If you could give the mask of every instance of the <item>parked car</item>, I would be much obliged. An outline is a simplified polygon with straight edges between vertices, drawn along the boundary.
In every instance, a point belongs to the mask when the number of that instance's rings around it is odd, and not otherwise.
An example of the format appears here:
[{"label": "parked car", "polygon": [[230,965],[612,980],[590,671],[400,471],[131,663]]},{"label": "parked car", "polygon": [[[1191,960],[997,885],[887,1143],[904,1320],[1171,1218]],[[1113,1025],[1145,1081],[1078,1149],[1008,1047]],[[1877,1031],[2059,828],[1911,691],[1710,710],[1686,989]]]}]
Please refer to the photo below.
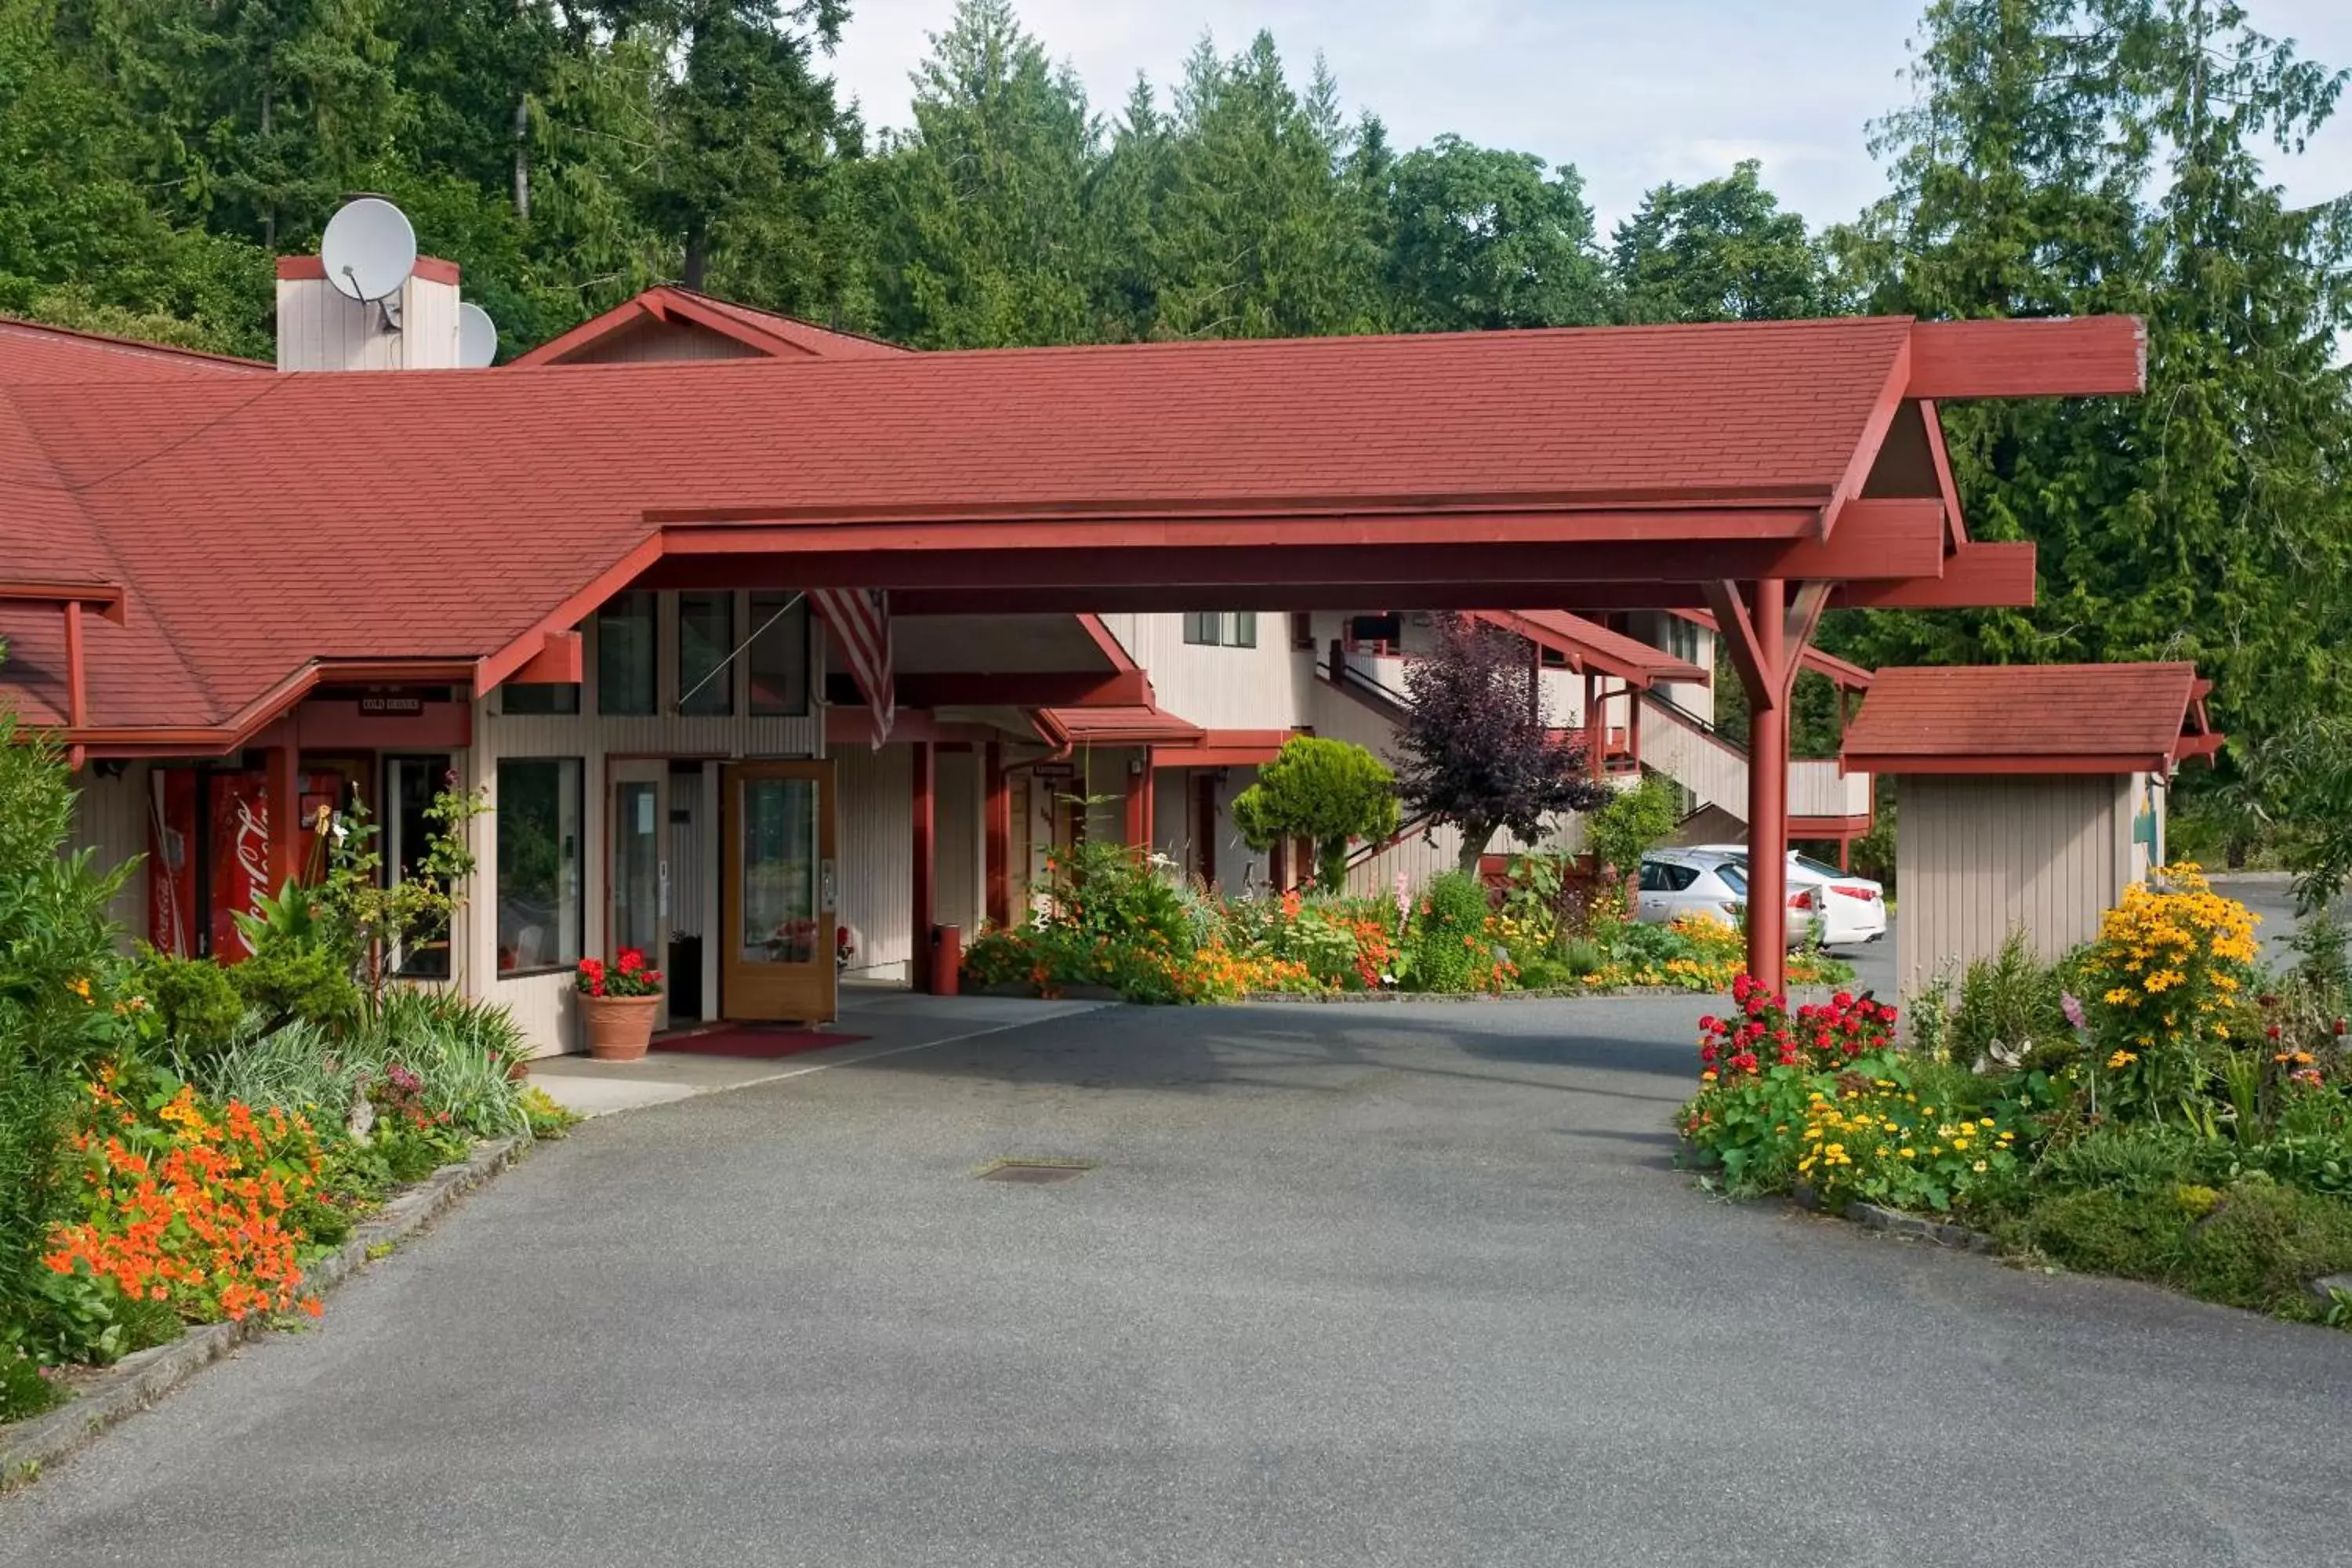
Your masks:
[{"label": "parked car", "polygon": [[[1857,945],[1880,941],[1889,929],[1883,885],[1790,850],[1787,876],[1792,925],[1801,914],[1807,922],[1819,922],[1822,945],[1829,947]],[[1747,863],[1746,847],[1735,845],[1698,846],[1696,852],[1736,857],[1744,873]]]},{"label": "parked car", "polygon": [[[1643,923],[1664,924],[1686,915],[1704,915],[1738,925],[1744,921],[1748,893],[1746,857],[1715,849],[1658,849],[1643,857],[1636,893],[1636,916]],[[1803,945],[1810,932],[1809,921],[1793,907],[1786,942],[1791,949]]]}]

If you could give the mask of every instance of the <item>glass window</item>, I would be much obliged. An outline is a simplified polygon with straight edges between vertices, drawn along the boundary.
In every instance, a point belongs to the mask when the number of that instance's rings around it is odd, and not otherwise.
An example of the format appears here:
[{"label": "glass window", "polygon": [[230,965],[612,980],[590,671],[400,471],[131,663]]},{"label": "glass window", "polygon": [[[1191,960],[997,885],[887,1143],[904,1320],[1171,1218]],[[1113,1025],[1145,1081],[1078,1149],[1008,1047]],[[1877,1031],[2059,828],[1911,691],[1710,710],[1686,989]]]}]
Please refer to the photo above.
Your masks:
[{"label": "glass window", "polygon": [[498,765],[498,792],[492,821],[496,845],[499,968],[502,972],[523,972],[571,966],[582,956],[583,907],[583,844],[582,761],[575,758],[500,760]]},{"label": "glass window", "polygon": [[1742,897],[1747,895],[1748,888],[1744,867],[1736,863],[1727,862],[1717,868],[1717,877],[1735,893]]},{"label": "glass window", "polygon": [[1696,868],[1677,863],[1661,862],[1657,868],[1667,890],[1680,891],[1688,889],[1697,880],[1699,873]]},{"label": "glass window", "polygon": [[[390,804],[380,825],[385,884],[395,887],[411,879],[438,826],[425,815],[442,790],[454,786],[455,778],[446,755],[391,758],[386,763],[386,796]],[[448,924],[445,919],[434,929],[420,932],[415,944],[390,956],[394,973],[409,977],[444,979],[451,975]]]},{"label": "glass window", "polygon": [[679,710],[682,714],[727,715],[733,713],[733,664],[726,662],[734,649],[733,595],[731,592],[680,592],[677,601]]},{"label": "glass window", "polygon": [[1801,854],[1791,855],[1791,862],[1794,866],[1825,878],[1835,879],[1843,877],[1847,874],[1826,863]]},{"label": "glass window", "polygon": [[1187,612],[1184,616],[1184,639],[1188,644],[1209,646],[1256,647],[1256,611],[1236,612]]},{"label": "glass window", "polygon": [[741,929],[739,934],[739,961],[747,963],[810,963],[816,960],[820,922],[817,900],[818,787],[812,779],[752,777],[740,780]]},{"label": "glass window", "polygon": [[747,657],[750,684],[750,711],[755,715],[803,715],[809,710],[809,621],[806,597],[796,594],[754,592],[750,598],[750,623],[753,635]]},{"label": "glass window", "polygon": [[656,711],[656,595],[649,591],[631,591],[618,595],[600,608],[596,616],[599,714],[649,716]]},{"label": "glass window", "polygon": [[580,686],[575,683],[530,683],[509,682],[500,687],[500,712],[509,715],[574,715],[580,712]]}]

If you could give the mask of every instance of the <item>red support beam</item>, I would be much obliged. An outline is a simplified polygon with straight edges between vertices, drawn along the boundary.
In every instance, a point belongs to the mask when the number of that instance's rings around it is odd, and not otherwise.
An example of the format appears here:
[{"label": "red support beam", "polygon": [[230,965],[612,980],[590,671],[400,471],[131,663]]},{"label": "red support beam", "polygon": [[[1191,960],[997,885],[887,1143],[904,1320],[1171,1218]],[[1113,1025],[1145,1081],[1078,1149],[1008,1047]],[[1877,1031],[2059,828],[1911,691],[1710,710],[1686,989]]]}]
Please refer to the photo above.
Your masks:
[{"label": "red support beam", "polygon": [[1833,599],[1840,607],[1905,608],[2031,607],[2035,604],[2036,554],[2032,542],[1972,542],[1960,545],[1943,562],[1941,574],[1902,582],[1841,583]]},{"label": "red support beam", "polygon": [[1001,928],[1012,925],[1009,865],[1012,830],[1012,795],[1001,742],[991,741],[984,744],[983,760],[985,799],[984,813],[985,897],[987,920]]},{"label": "red support beam", "polygon": [[1150,752],[1147,747],[1142,765],[1130,763],[1127,779],[1126,800],[1126,843],[1131,848],[1140,848],[1148,854],[1151,845],[1152,825],[1151,801],[1153,773],[1149,761]]},{"label": "red support beam", "polygon": [[1906,395],[1916,400],[2132,395],[2146,388],[2147,334],[2143,322],[2131,316],[2098,316],[2044,320],[1990,320],[1915,323],[1911,332],[1910,375]]},{"label": "red support beam", "polygon": [[1788,829],[1786,798],[1789,740],[1787,676],[1796,661],[1788,657],[1786,584],[1775,577],[1755,583],[1748,616],[1752,658],[1734,657],[1751,704],[1748,770],[1748,966],[1750,975],[1776,992],[1785,985],[1785,953]]},{"label": "red support beam", "polygon": [[931,982],[931,939],[936,918],[935,755],[932,744],[927,742],[911,744],[912,892],[912,955],[909,976],[916,992],[929,991]]},{"label": "red support beam", "polygon": [[82,604],[78,601],[68,601],[63,607],[65,646],[68,668],[68,723],[78,731],[88,725],[87,673],[83,643]]},{"label": "red support beam", "polygon": [[292,745],[280,745],[266,752],[266,806],[268,821],[268,891],[273,897],[296,879],[299,868],[299,752]]}]

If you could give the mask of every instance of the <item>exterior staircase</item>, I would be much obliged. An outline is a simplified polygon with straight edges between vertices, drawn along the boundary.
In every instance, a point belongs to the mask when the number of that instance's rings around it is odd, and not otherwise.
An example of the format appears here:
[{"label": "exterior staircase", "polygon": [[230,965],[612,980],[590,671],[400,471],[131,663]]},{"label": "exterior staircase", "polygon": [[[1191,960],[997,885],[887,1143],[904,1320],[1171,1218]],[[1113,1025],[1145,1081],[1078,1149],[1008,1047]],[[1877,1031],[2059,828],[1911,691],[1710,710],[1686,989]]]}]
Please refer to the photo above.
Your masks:
[{"label": "exterior staircase", "polygon": [[[1696,813],[1715,813],[1744,827],[1748,816],[1748,756],[1745,748],[1723,735],[1711,723],[1654,691],[1643,691],[1636,701],[1642,762],[1684,786],[1694,797]],[[1847,839],[1867,831],[1873,819],[1873,779],[1866,773],[1843,771],[1837,760],[1803,758],[1790,763],[1787,800],[1791,837]]]}]

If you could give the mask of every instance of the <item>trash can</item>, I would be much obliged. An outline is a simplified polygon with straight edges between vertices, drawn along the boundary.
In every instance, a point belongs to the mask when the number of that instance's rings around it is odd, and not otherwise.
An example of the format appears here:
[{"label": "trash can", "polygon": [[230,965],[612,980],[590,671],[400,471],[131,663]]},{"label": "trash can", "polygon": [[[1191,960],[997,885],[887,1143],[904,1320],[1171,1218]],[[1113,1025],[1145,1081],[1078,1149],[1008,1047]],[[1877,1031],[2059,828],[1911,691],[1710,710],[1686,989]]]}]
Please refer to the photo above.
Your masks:
[{"label": "trash can", "polygon": [[931,933],[931,953],[929,968],[930,994],[940,995],[958,994],[961,965],[961,933],[960,925],[934,925]]}]

